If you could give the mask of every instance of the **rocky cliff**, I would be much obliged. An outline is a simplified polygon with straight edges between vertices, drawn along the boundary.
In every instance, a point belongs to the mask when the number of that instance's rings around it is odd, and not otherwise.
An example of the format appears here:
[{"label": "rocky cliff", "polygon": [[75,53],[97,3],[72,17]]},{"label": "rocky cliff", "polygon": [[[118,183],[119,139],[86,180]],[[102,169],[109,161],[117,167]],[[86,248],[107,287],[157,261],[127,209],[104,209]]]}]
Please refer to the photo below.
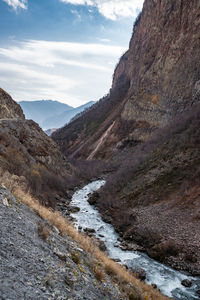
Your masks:
[{"label": "rocky cliff", "polygon": [[70,166],[64,156],[62,155],[57,146],[51,138],[49,138],[35,122],[31,120],[25,120],[23,113],[19,105],[5,92],[1,89],[0,94],[0,110],[1,114],[0,123],[0,162],[1,166],[5,172],[8,171],[13,174],[26,177],[28,185],[31,187],[32,191],[40,197],[45,204],[52,205],[56,202],[53,192],[57,191],[58,195],[64,193],[66,187],[64,183],[71,174]]},{"label": "rocky cliff", "polygon": [[2,89],[0,87],[0,119],[12,119],[19,118],[23,119],[25,118],[23,112],[21,108],[11,97],[11,96]]},{"label": "rocky cliff", "polygon": [[169,121],[183,112],[199,101],[200,97],[200,4],[199,0],[146,0],[141,14],[135,23],[129,49],[122,57],[114,73],[112,88],[109,95],[83,116],[52,135],[65,153],[76,157],[81,156],[85,158],[109,158],[112,152],[128,144],[133,145],[145,141],[155,129],[162,127]]}]

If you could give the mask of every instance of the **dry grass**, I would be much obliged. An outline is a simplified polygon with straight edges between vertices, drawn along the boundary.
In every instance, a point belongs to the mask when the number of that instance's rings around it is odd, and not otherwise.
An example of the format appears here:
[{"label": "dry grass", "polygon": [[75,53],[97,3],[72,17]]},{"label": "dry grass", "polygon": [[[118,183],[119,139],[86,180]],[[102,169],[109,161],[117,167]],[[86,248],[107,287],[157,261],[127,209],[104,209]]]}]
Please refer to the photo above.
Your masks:
[{"label": "dry grass", "polygon": [[[139,296],[141,300],[164,300],[169,298],[160,294],[159,291],[155,290],[151,287],[134,277],[135,276],[124,267],[111,260],[108,256],[92,243],[91,239],[78,232],[69,222],[56,211],[47,208],[41,205],[37,199],[35,199],[27,193],[23,191],[19,185],[20,179],[16,180],[16,175],[14,178],[6,171],[6,175],[0,174],[0,183],[4,184],[8,189],[11,189],[14,195],[34,211],[42,218],[47,221],[53,226],[56,226],[62,234],[66,234],[72,238],[78,243],[80,247],[88,253],[103,265],[105,269],[109,270],[109,274],[110,273],[114,274],[116,278],[118,278],[119,282],[125,282],[130,285],[131,284],[136,292]],[[133,296],[128,298],[133,299]]]},{"label": "dry grass", "polygon": [[102,269],[96,265],[93,269],[93,273],[94,273],[97,280],[103,282],[105,278],[105,274],[103,270],[104,269]]}]

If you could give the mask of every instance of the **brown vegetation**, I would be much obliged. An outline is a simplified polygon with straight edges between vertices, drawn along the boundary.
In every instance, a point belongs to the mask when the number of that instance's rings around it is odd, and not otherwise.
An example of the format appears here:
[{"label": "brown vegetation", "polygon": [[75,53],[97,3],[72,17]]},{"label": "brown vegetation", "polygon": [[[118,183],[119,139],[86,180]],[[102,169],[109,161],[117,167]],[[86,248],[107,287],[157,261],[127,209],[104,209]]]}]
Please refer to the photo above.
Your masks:
[{"label": "brown vegetation", "polygon": [[[199,192],[200,180],[199,166],[200,160],[199,143],[200,145],[200,106],[196,105],[193,109],[185,114],[179,115],[179,118],[162,129],[158,130],[147,142],[137,146],[130,150],[126,149],[122,152],[113,158],[113,163],[122,162],[117,171],[108,177],[106,184],[101,190],[99,197],[97,197],[97,205],[103,215],[110,217],[117,230],[126,239],[137,243],[144,247],[152,257],[171,264],[175,267],[187,270],[195,274],[199,274],[200,270],[200,264],[188,264],[186,259],[182,257],[181,251],[187,253],[193,251],[196,255],[196,257],[200,257],[198,245],[200,237],[197,230],[199,219],[198,217],[199,213],[198,209],[200,196]],[[195,240],[193,237],[194,232],[196,232]]]},{"label": "brown vegetation", "polygon": [[8,171],[13,174],[19,176],[24,176],[26,179],[27,187],[32,194],[39,198],[42,204],[48,206],[55,207],[59,197],[67,196],[66,191],[76,186],[79,182],[72,174],[71,166],[62,155],[53,141],[41,130],[37,124],[32,121],[20,120],[7,120],[1,121],[0,132],[0,161],[1,167],[4,171]]}]

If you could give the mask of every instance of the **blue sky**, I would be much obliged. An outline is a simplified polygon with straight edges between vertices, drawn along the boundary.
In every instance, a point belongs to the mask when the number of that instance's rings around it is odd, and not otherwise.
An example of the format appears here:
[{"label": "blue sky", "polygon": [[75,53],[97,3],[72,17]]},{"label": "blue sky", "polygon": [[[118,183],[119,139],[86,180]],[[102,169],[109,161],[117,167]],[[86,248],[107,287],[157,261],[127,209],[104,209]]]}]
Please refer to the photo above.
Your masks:
[{"label": "blue sky", "polygon": [[73,106],[77,106],[92,100],[97,100],[109,91],[111,84],[114,68],[120,57],[126,50],[131,36],[133,23],[143,4],[143,0],[0,0],[0,87],[4,88],[16,101],[25,100],[52,99],[67,103]]}]

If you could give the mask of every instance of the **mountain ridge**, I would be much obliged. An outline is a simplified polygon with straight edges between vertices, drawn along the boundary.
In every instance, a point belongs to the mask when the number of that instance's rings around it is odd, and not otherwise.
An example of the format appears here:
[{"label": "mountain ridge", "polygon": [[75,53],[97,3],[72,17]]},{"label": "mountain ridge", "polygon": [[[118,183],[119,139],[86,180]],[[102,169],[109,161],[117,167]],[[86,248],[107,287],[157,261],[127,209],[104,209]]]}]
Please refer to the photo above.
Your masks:
[{"label": "mountain ridge", "polygon": [[75,108],[67,104],[52,100],[38,100],[34,101],[22,101],[18,102],[23,109],[24,112],[27,119],[31,119],[35,121],[37,123],[44,129],[60,128],[70,121],[76,114],[80,113],[87,108],[95,103],[94,101],[87,102],[87,103],[80,106],[76,107]]}]

